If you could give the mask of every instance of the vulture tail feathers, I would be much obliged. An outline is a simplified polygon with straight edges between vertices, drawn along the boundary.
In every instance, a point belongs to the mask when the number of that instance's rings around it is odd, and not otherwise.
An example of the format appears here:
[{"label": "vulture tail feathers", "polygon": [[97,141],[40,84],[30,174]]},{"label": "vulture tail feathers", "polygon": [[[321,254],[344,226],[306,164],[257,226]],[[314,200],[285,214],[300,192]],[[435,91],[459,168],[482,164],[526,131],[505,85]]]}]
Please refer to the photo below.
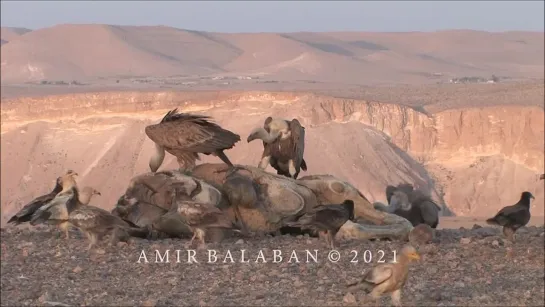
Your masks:
[{"label": "vulture tail feathers", "polygon": [[307,171],[307,167],[306,163],[304,159],[303,158],[300,166],[303,171]]},{"label": "vulture tail feathers", "polygon": [[216,154],[223,162],[227,164],[227,165],[232,167],[233,165],[229,159],[228,158],[223,151],[224,150],[218,150]]},{"label": "vulture tail feathers", "polygon": [[51,212],[47,211],[44,211],[40,212],[38,210],[37,214],[35,214],[31,217],[30,224],[33,226],[44,223],[46,221],[51,217]]},{"label": "vulture tail feathers", "polygon": [[504,219],[500,216],[495,216],[495,217],[487,219],[486,222],[487,224],[492,225],[503,226],[505,223]]}]

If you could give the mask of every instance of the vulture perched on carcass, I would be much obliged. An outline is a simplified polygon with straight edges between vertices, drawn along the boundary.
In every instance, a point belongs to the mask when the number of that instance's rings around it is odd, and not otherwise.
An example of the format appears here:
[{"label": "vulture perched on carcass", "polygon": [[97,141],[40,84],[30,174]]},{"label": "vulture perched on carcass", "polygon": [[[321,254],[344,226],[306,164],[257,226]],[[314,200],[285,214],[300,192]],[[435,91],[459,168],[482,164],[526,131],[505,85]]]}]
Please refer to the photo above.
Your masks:
[{"label": "vulture perched on carcass", "polygon": [[145,130],[146,135],[155,143],[156,150],[154,155],[150,158],[149,165],[151,172],[156,172],[163,162],[166,151],[175,156],[180,166],[180,170],[190,170],[196,166],[196,160],[200,160],[199,153],[207,155],[211,154],[218,157],[229,166],[233,165],[223,151],[231,148],[240,140],[240,136],[210,121],[211,118],[207,116],[184,113],[178,113],[178,109],[173,109],[164,116],[160,123],[147,126]]},{"label": "vulture perched on carcass", "polygon": [[248,143],[256,139],[261,139],[263,142],[263,151],[261,160],[258,167],[264,169],[270,164],[277,172],[277,174],[296,179],[301,169],[307,171],[307,166],[303,157],[304,153],[305,139],[305,129],[296,118],[290,121],[282,119],[269,117],[264,121],[264,126],[255,128],[250,134],[247,139]]}]

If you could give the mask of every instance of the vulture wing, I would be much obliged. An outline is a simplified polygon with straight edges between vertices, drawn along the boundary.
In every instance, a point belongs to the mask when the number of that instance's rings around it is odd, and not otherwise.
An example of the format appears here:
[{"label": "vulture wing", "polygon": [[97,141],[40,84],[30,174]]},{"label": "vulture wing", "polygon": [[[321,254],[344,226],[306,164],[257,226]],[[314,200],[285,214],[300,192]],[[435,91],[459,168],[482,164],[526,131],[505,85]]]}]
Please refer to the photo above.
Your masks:
[{"label": "vulture wing", "polygon": [[54,199],[58,191],[53,191],[51,193],[37,197],[29,203],[24,206],[24,207],[8,220],[8,223],[13,223],[18,224],[29,221],[34,213],[41,207],[45,205]]},{"label": "vulture wing", "polygon": [[35,225],[41,224],[47,221],[58,220],[64,220],[68,219],[69,210],[76,207],[79,202],[78,200],[77,193],[74,192],[76,188],[72,188],[72,189],[63,193],[58,194],[55,198],[45,205],[39,208],[31,217],[30,224],[34,226]]},{"label": "vulture wing", "polygon": [[177,113],[177,109],[168,112],[161,122],[157,124],[147,126],[145,129],[146,134],[151,140],[167,149],[185,151],[195,153],[212,153],[218,150],[231,149],[236,142],[240,141],[240,136],[222,128],[218,125],[209,121],[210,117],[201,115]]},{"label": "vulture wing", "polygon": [[393,271],[394,270],[392,265],[390,264],[385,264],[383,265],[379,265],[370,270],[363,278],[364,281],[376,285],[380,284],[386,281],[392,277]]},{"label": "vulture wing", "polygon": [[232,224],[226,217],[222,211],[217,208],[213,206],[198,203],[183,201],[185,202],[179,202],[178,207],[178,213],[185,217],[187,223],[191,226],[223,227],[231,228]]},{"label": "vulture wing", "polygon": [[[305,142],[305,129],[300,123],[297,119],[293,119],[290,123],[291,136],[294,146],[294,151],[293,155],[295,158],[295,162],[296,166],[300,166],[302,164],[304,152]],[[306,169],[306,162],[305,167]]]},{"label": "vulture wing", "polygon": [[114,227],[114,226],[129,227],[129,224],[118,217],[113,215],[109,212],[103,209],[93,206],[82,206],[70,213],[69,218],[69,222],[76,227],[82,229],[95,229],[99,228],[106,229]]}]

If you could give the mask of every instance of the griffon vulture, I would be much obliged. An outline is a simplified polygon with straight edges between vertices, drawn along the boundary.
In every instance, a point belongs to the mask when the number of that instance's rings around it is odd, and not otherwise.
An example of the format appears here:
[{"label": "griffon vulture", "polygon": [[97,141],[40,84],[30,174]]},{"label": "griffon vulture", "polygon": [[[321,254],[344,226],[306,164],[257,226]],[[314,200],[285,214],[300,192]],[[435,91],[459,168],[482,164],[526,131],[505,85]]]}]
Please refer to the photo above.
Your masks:
[{"label": "griffon vulture", "polygon": [[261,160],[258,167],[264,169],[270,164],[277,172],[277,174],[296,179],[301,169],[307,171],[307,166],[303,157],[304,153],[305,139],[305,129],[296,118],[290,121],[282,119],[269,117],[264,121],[264,126],[255,128],[250,134],[247,139],[248,143],[256,139],[262,139],[264,148]]},{"label": "griffon vulture", "polygon": [[193,236],[186,246],[191,246],[195,238],[201,241],[200,249],[206,247],[205,237],[207,228],[234,229],[232,222],[226,214],[218,208],[212,205],[200,203],[192,201],[180,201],[175,204],[175,209],[184,219],[193,233]]},{"label": "griffon vulture", "polygon": [[94,206],[81,206],[69,214],[68,221],[70,224],[84,232],[90,241],[87,251],[91,249],[104,234],[111,233],[111,243],[118,239],[118,235],[138,237],[141,238],[148,238],[149,230],[142,228],[134,227],[127,222],[105,210]]},{"label": "griffon vulture", "polygon": [[218,156],[223,162],[232,167],[232,164],[223,151],[231,148],[240,140],[240,136],[230,131],[224,129],[218,125],[210,121],[208,116],[183,113],[178,113],[177,108],[168,112],[158,124],[150,125],[145,128],[145,133],[155,144],[156,151],[149,161],[149,166],[152,172],[156,172],[161,165],[164,159],[166,151],[175,156],[180,166],[180,170],[191,170],[196,164],[196,160],[200,160],[198,153]]},{"label": "griffon vulture", "polygon": [[378,305],[378,301],[382,295],[389,293],[394,306],[401,306],[401,288],[405,285],[409,272],[409,265],[411,261],[421,259],[416,249],[411,245],[407,243],[402,249],[396,260],[389,263],[381,264],[377,265],[366,273],[361,280],[348,285],[348,290],[351,292],[361,289],[373,299],[375,300],[377,307]]},{"label": "griffon vulture", "polygon": [[321,238],[324,233],[326,242],[333,250],[336,246],[335,241],[335,237],[340,228],[349,220],[354,221],[354,202],[351,200],[345,200],[342,204],[338,205],[339,204],[320,205],[313,208],[296,220],[298,221],[286,223],[286,226],[300,228],[303,230],[308,229],[318,233]]},{"label": "griffon vulture", "polygon": [[[18,212],[8,220],[8,223],[13,223],[14,225],[18,225],[22,223],[29,222],[32,216],[38,209],[54,199],[57,194],[63,189],[62,184],[61,177],[57,177],[55,185],[53,189],[50,193],[37,197],[27,204]],[[65,175],[73,174],[75,172],[72,170],[68,170]]]},{"label": "griffon vulture", "polygon": [[[44,223],[52,225],[57,225],[60,229],[65,231],[66,239],[69,239],[69,235],[68,230],[69,226],[68,219],[70,213],[79,207],[86,204],[81,202],[80,199],[89,202],[93,194],[100,194],[96,190],[89,188],[79,191],[75,180],[76,173],[65,175],[61,178],[63,190],[51,201],[37,210],[32,216],[30,223],[32,226]],[[91,195],[85,195],[86,193],[90,193]]]},{"label": "griffon vulture", "polygon": [[526,191],[521,194],[520,200],[516,204],[502,208],[494,217],[487,219],[487,223],[491,225],[503,226],[503,232],[510,241],[514,242],[514,235],[517,230],[521,227],[526,225],[529,221],[531,217],[530,210],[530,199],[535,199],[533,195],[530,192]]}]

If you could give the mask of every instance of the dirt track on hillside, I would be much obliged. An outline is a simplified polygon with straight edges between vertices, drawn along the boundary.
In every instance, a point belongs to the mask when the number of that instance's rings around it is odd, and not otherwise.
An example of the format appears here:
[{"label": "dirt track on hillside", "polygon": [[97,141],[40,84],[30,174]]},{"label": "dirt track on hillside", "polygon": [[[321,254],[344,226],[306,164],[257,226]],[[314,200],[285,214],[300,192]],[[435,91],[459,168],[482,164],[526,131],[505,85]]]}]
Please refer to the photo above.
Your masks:
[{"label": "dirt track on hillside", "polygon": [[[315,238],[289,236],[256,238],[243,242],[236,238],[208,248],[216,249],[220,257],[218,263],[201,263],[207,261],[206,251],[197,250],[196,259],[200,264],[188,264],[183,240],[170,240],[152,241],[134,240],[127,245],[121,242],[115,247],[103,245],[101,249],[90,254],[85,251],[87,243],[79,233],[72,232],[69,245],[52,230],[34,231],[10,228],[2,229],[1,296],[2,305],[50,305],[55,302],[71,305],[144,305],[148,306],[159,305],[243,306],[298,305],[302,306],[369,305],[374,304],[361,294],[355,293],[356,302],[351,294],[345,293],[345,284],[357,280],[362,272],[370,267],[363,262],[363,252],[368,249],[374,253],[373,264],[378,260],[377,249],[386,251],[385,261],[393,257],[392,251],[400,249],[402,242],[343,242],[340,251],[343,256],[339,262],[333,264],[327,260],[328,250]],[[503,241],[499,229],[486,227],[472,230],[438,229],[435,243],[419,247],[424,260],[413,265],[402,299],[404,306],[488,305],[537,306],[544,303],[543,242],[543,226],[521,229],[514,246]],[[239,263],[241,249],[246,249],[246,256],[253,261],[262,249],[268,263]],[[170,263],[155,263],[155,249],[162,253],[171,248]],[[306,263],[305,249],[318,249],[318,263]],[[281,263],[272,263],[273,249],[280,249],[284,258]],[[288,264],[289,252],[296,249],[301,263]],[[227,249],[231,249],[235,263],[221,263]],[[359,250],[359,264],[350,263],[350,250]],[[150,263],[137,263],[143,249]],[[181,249],[182,263],[176,263],[176,249]],[[391,305],[387,296],[381,301],[381,305]]]}]

